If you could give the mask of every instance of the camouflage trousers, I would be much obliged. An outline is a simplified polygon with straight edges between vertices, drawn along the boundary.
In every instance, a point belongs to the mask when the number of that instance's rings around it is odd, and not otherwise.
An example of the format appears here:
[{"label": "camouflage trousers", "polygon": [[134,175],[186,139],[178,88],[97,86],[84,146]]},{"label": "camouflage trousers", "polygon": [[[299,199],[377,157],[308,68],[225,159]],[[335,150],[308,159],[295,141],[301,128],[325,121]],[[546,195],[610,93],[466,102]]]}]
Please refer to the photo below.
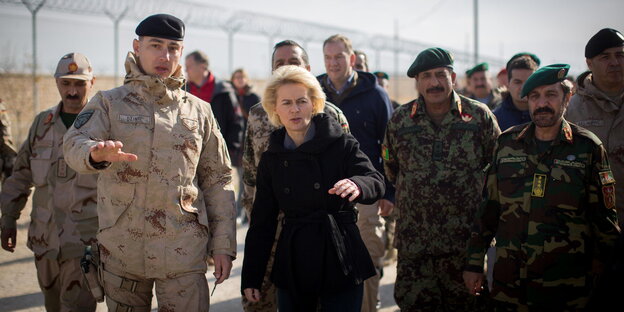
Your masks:
[{"label": "camouflage trousers", "polygon": [[43,293],[45,301],[45,307],[47,311],[95,311],[96,307],[96,303],[83,279],[82,273],[80,267],[80,258],[76,258],[62,261],[53,260],[43,257],[39,259],[35,257],[35,264],[37,271],[38,282]]},{"label": "camouflage trousers", "polygon": [[209,294],[208,285],[205,273],[190,273],[178,275],[172,278],[164,279],[147,279],[133,274],[120,272],[111,272],[105,266],[102,275],[102,282],[106,298],[107,307],[110,312],[128,311],[139,312],[151,312],[152,291],[154,287],[158,304],[158,311],[169,312],[188,312],[192,311],[203,312],[209,311]]},{"label": "camouflage trousers", "polygon": [[260,290],[260,300],[254,303],[247,300],[246,296],[242,296],[242,304],[244,312],[273,312],[277,311],[277,290],[275,286],[271,281],[270,276],[271,276],[274,259],[276,250],[277,242],[281,232],[281,220],[284,216],[280,213],[274,242],[271,251],[269,261],[268,261],[266,270]]},{"label": "camouflage trousers", "polygon": [[441,256],[420,256],[408,255],[405,251],[399,250],[398,255],[396,279],[394,294],[395,299],[401,310],[406,312],[417,311],[478,311],[482,309],[475,309],[476,299],[467,292],[462,277],[465,255],[461,253]]},{"label": "camouflage trousers", "polygon": [[364,282],[364,292],[361,312],[368,312],[377,311],[376,306],[379,298],[380,271],[383,266],[383,258],[385,251],[385,242],[384,238],[385,228],[385,220],[378,215],[378,201],[370,205],[357,204],[357,208],[359,213],[357,224],[363,241],[370,255],[377,272],[377,274]]}]

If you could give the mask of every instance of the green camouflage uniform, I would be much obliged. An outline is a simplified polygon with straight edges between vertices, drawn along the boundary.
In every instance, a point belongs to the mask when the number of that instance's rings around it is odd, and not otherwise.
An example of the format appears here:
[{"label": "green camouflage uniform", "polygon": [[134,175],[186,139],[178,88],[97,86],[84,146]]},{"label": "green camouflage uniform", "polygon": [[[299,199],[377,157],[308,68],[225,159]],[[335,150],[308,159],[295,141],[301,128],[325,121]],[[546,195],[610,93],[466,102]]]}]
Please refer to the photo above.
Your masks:
[{"label": "green camouflage uniform", "polygon": [[583,309],[592,287],[592,280],[596,272],[592,272],[592,261],[597,260],[604,262],[618,235],[617,219],[615,209],[614,179],[610,169],[605,150],[597,137],[587,130],[564,121],[559,134],[544,153],[539,154],[535,136],[535,127],[533,123],[513,127],[500,136],[493,161],[493,166],[489,170],[483,203],[478,213],[467,250],[466,271],[482,272],[484,255],[492,239],[496,238],[497,256],[494,267],[492,296],[504,310],[539,310],[566,311]]},{"label": "green camouflage uniform", "polygon": [[[257,167],[262,154],[267,150],[269,143],[269,138],[271,133],[278,128],[270,123],[266,112],[260,102],[250,108],[247,124],[243,153],[243,176],[244,190],[242,199],[242,203],[248,217],[251,215],[255,193]],[[243,307],[244,311],[248,312],[273,311],[277,311],[276,290],[270,279],[271,270],[273,263],[276,244],[272,247],[271,255],[267,267],[260,293],[261,298],[259,302],[254,303],[247,300],[245,296],[242,297]],[[334,117],[341,125],[345,132],[349,134],[349,128],[347,120],[341,110],[331,103],[326,102],[324,112],[330,116]],[[281,223],[278,222],[278,228],[276,232],[276,238],[280,237]]]},{"label": "green camouflage uniform", "polygon": [[395,299],[402,310],[411,311],[417,309],[429,310],[444,309],[448,311],[467,311],[472,300],[463,286],[462,275],[465,245],[470,233],[469,228],[480,202],[484,178],[483,170],[489,162],[500,130],[491,111],[483,104],[459,95],[453,91],[451,98],[451,108],[439,126],[435,126],[426,112],[423,98],[401,106],[393,114],[386,132],[383,155],[387,177],[396,187],[396,223],[395,243],[398,250],[397,278],[395,286]]}]

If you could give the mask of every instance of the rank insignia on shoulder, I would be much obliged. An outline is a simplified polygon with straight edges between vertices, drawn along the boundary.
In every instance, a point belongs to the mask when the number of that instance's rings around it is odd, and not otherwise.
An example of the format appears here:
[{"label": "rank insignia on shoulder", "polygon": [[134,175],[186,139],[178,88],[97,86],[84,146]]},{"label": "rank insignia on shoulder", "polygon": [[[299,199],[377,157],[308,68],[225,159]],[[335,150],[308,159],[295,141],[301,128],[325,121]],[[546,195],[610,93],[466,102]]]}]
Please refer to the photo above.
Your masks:
[{"label": "rank insignia on shoulder", "polygon": [[382,145],[382,158],[387,161],[390,159],[389,150],[385,145]]},{"label": "rank insignia on shoulder", "polygon": [[605,206],[606,208],[611,209],[615,207],[615,200],[616,202],[615,195],[615,187],[612,183],[611,185],[604,186],[603,185],[602,190]]},{"label": "rank insignia on shoulder", "polygon": [[49,113],[46,117],[45,121],[44,119],[44,124],[46,124],[50,123],[53,117],[53,113]]},{"label": "rank insignia on shoulder", "polygon": [[76,118],[74,124],[75,129],[79,129],[87,123],[93,115],[94,111],[93,109],[89,109],[81,112]]},{"label": "rank insignia on shoulder", "polygon": [[605,170],[607,171],[603,171],[599,172],[599,174],[600,180],[602,185],[611,184],[615,183],[615,179],[614,178],[611,170]]},{"label": "rank insignia on shoulder", "polygon": [[534,174],[534,176],[531,196],[536,197],[544,197],[546,180],[546,175],[542,174]]}]

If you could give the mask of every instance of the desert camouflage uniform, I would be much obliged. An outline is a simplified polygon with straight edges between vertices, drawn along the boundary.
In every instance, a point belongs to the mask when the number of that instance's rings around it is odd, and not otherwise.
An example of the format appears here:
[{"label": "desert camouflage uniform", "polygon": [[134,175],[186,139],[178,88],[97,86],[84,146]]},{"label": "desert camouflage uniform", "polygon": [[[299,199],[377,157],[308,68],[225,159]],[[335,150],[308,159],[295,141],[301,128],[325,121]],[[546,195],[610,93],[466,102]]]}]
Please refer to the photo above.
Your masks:
[{"label": "desert camouflage uniform", "polygon": [[[262,154],[267,150],[269,143],[269,138],[271,133],[278,128],[270,123],[266,112],[260,103],[251,107],[248,118],[243,153],[243,176],[244,190],[242,202],[248,218],[251,214],[255,192],[257,167]],[[245,312],[277,311],[276,290],[273,284],[270,280],[271,270],[273,263],[276,245],[274,242],[260,293],[261,298],[259,302],[255,303],[250,302],[242,295],[243,308]],[[349,134],[349,128],[347,120],[341,110],[331,103],[326,102],[324,112],[333,117],[339,122],[345,132]],[[281,222],[278,222],[278,227],[276,233],[276,238],[279,237],[281,230]],[[279,219],[283,216],[280,214]]]},{"label": "desert camouflage uniform", "polygon": [[624,93],[616,98],[611,98],[598,89],[593,83],[593,75],[591,74],[578,76],[578,88],[577,92],[571,99],[565,114],[565,118],[571,122],[587,129],[594,133],[602,142],[608,154],[612,171],[616,180],[621,182],[616,184],[616,200],[618,212],[618,219],[620,226],[624,226],[624,113]]},{"label": "desert camouflage uniform", "polygon": [[34,253],[39,283],[45,298],[45,306],[48,311],[95,311],[95,301],[83,280],[79,265],[85,246],[94,244],[98,226],[96,203],[97,197],[97,175],[78,174],[65,164],[62,147],[63,137],[67,130],[60,117],[62,103],[37,115],[30,129],[28,137],[21,147],[15,162],[14,172],[5,182],[0,197],[0,204],[2,208],[2,228],[16,228],[16,221],[24,207],[33,186],[35,187],[32,203],[31,222],[29,227],[27,245]]},{"label": "desert camouflage uniform", "polygon": [[505,132],[499,139],[492,166],[488,174],[485,196],[477,217],[467,249],[467,271],[481,272],[485,251],[492,238],[496,238],[497,256],[494,267],[492,296],[504,310],[575,311],[584,309],[592,286],[592,280],[597,272],[592,272],[592,261],[597,260],[604,263],[619,234],[615,209],[614,181],[603,145],[596,136],[587,130],[568,123],[564,120],[558,135],[545,152],[540,153],[536,144],[534,124],[516,126]]},{"label": "desert camouflage uniform", "polygon": [[[68,164],[80,172],[91,173],[99,172],[98,191],[99,241],[105,291],[109,308],[129,306],[135,307],[134,311],[147,311],[151,302],[151,292],[154,282],[160,311],[207,311],[209,298],[206,276],[208,255],[225,254],[234,257],[236,251],[234,194],[231,182],[232,171],[225,143],[208,104],[179,88],[185,83],[179,66],[171,77],[164,79],[143,74],[136,63],[136,56],[130,52],[126,61],[126,76],[124,86],[99,93],[87,104],[65,137],[65,148]],[[101,140],[118,140],[124,143],[124,151],[138,155],[138,161],[93,164],[89,161],[90,155],[89,148]]]},{"label": "desert camouflage uniform", "polygon": [[398,250],[397,277],[394,296],[400,308],[405,311],[422,310],[469,311],[472,300],[466,291],[462,280],[463,258],[471,224],[480,202],[484,178],[483,170],[490,161],[496,138],[501,133],[493,115],[484,104],[469,99],[452,92],[451,107],[438,128],[426,113],[423,97],[397,108],[389,123],[385,138],[383,157],[387,177],[396,187],[396,223],[395,243]]},{"label": "desert camouflage uniform", "polygon": [[13,169],[13,165],[15,158],[17,154],[11,134],[10,123],[7,113],[7,109],[0,98],[0,134],[1,138],[0,145],[0,181],[3,181],[11,175]]}]

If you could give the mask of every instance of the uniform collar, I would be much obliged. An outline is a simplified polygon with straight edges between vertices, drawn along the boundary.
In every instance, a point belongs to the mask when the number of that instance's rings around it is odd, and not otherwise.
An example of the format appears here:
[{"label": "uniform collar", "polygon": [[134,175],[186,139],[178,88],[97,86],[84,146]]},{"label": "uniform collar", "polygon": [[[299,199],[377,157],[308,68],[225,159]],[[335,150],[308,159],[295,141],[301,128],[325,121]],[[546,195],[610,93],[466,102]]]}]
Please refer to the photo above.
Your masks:
[{"label": "uniform collar", "polygon": [[[553,144],[557,144],[559,142],[573,144],[573,136],[571,127],[569,123],[563,118],[561,125],[560,130],[557,136],[553,141]],[[529,143],[535,139],[535,125],[533,122],[529,122],[524,128],[518,135],[515,140],[522,140],[526,142],[524,143]]]},{"label": "uniform collar", "polygon": [[157,103],[160,104],[166,104],[166,103],[176,99],[174,92],[180,89],[185,83],[185,81],[180,64],[176,69],[172,75],[164,79],[160,77],[145,74],[140,68],[137,62],[137,57],[133,52],[129,52],[126,59],[125,66],[127,73],[125,77],[124,83],[137,82],[141,83],[146,89],[147,93],[158,98]]},{"label": "uniform collar", "polygon": [[[457,92],[452,91],[451,95],[450,106],[450,112],[455,116],[459,116],[464,121],[469,121],[473,118],[471,115],[464,111],[461,98]],[[413,118],[416,116],[422,116],[427,114],[425,108],[424,97],[420,96],[417,100],[412,102],[412,108],[410,116]]]},{"label": "uniform collar", "polygon": [[[611,112],[618,111],[620,108],[612,99],[594,85],[593,80],[593,74],[589,73],[579,84],[577,93],[580,95],[594,98],[598,106],[602,108],[606,112]],[[620,101],[624,101],[624,99],[620,98]],[[620,96],[624,97],[624,93]]]}]

